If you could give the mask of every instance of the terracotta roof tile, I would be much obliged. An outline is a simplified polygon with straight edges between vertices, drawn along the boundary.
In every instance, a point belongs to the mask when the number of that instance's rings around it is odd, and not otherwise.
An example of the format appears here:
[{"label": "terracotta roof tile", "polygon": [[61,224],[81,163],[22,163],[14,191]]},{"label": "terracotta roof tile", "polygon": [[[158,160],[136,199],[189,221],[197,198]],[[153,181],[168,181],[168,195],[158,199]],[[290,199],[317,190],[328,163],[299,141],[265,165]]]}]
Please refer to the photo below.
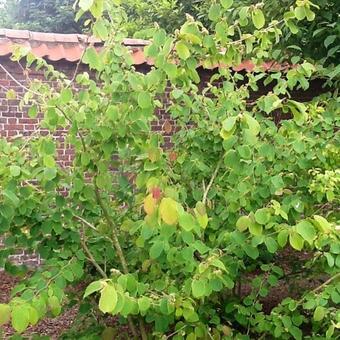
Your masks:
[{"label": "terracotta roof tile", "polygon": [[[87,44],[92,44],[99,48],[102,44],[101,40],[94,37],[81,34],[63,34],[35,32],[24,30],[0,29],[0,56],[6,56],[11,54],[15,45],[27,46],[35,56],[45,58],[52,61],[58,61],[64,59],[71,62],[79,61]],[[146,62],[143,52],[143,47],[149,43],[147,40],[135,39],[124,39],[124,46],[131,47],[133,60],[135,60],[138,65]]]},{"label": "terracotta roof tile", "polygon": [[[35,56],[45,58],[52,61],[66,60],[70,62],[77,62],[81,57],[85,48],[89,44],[93,44],[98,51],[102,45],[102,41],[92,36],[88,36],[83,34],[68,34],[33,32],[26,30],[0,29],[0,56],[7,56],[11,54],[15,45],[27,46]],[[149,41],[140,39],[125,39],[123,43],[130,49],[133,61],[135,65],[139,65],[144,64],[153,65],[153,60],[146,57],[144,53],[144,47],[149,44]],[[232,70],[237,71],[250,71],[254,70],[255,66],[251,61],[246,60]],[[279,70],[286,67],[275,63],[269,62],[262,65],[264,71],[270,70]],[[211,65],[211,69],[219,67],[230,67],[226,65]]]}]

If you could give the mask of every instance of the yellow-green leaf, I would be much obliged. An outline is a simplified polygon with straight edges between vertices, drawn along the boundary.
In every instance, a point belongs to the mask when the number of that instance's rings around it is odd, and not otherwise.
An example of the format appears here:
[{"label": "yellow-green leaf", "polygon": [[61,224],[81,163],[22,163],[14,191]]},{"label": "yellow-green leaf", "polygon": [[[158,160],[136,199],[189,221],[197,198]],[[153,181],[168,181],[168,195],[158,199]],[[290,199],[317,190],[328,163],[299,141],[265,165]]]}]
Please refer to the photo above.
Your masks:
[{"label": "yellow-green leaf", "polygon": [[29,310],[28,306],[22,305],[18,305],[13,307],[11,315],[12,319],[12,327],[19,333],[21,333],[26,330],[29,324],[30,316]]},{"label": "yellow-green leaf", "polygon": [[0,326],[6,324],[10,319],[10,313],[11,311],[9,306],[5,304],[0,304]]},{"label": "yellow-green leaf", "polygon": [[163,221],[167,224],[171,225],[175,225],[178,221],[178,216],[179,218],[177,207],[177,202],[172,199],[173,198],[163,198],[160,205],[159,212],[160,210],[160,215]]},{"label": "yellow-green leaf", "polygon": [[231,7],[233,3],[233,0],[221,0],[221,3],[224,9],[227,9]]},{"label": "yellow-green leaf", "polygon": [[111,285],[106,285],[101,292],[101,296],[99,302],[99,309],[104,313],[109,313],[113,311],[117,303],[117,293],[115,288]]},{"label": "yellow-green leaf", "polygon": [[10,100],[15,99],[16,99],[16,95],[17,96],[15,91],[12,89],[11,89],[7,91],[6,95],[6,99]]},{"label": "yellow-green leaf", "polygon": [[195,279],[192,282],[191,289],[192,287],[192,293],[195,298],[199,298],[204,296],[206,291],[206,281],[202,279],[199,280]]},{"label": "yellow-green leaf", "polygon": [[144,211],[145,211],[147,215],[152,215],[156,208],[156,200],[154,199],[152,194],[149,194],[144,200]]},{"label": "yellow-green leaf", "polygon": [[96,37],[100,38],[102,40],[106,40],[108,37],[108,30],[103,19],[98,19],[94,25],[93,28],[93,33],[94,33]]},{"label": "yellow-green leaf", "polygon": [[291,246],[295,249],[299,251],[301,251],[303,247],[304,243],[304,241],[302,237],[297,233],[295,232],[291,232],[289,236],[289,241]]},{"label": "yellow-green leaf", "polygon": [[236,228],[237,227],[239,231],[243,232],[243,231],[247,230],[247,229],[252,223],[251,219],[247,216],[241,216],[238,220],[236,224]]},{"label": "yellow-green leaf", "polygon": [[180,58],[184,60],[188,59],[189,58],[191,54],[189,49],[185,43],[181,41],[180,41],[176,43],[176,50],[179,57]]},{"label": "yellow-green leaf", "polygon": [[325,308],[321,306],[318,306],[315,310],[313,315],[313,319],[318,322],[319,321],[321,321],[324,317],[326,313],[325,312]]},{"label": "yellow-green leaf", "polygon": [[61,310],[61,306],[59,301],[57,297],[56,296],[52,296],[48,298],[48,304],[51,310],[51,311],[54,316],[58,316],[60,314]]},{"label": "yellow-green leaf", "polygon": [[93,4],[94,0],[79,0],[79,7],[84,11],[86,11],[90,9],[90,8]]},{"label": "yellow-green leaf", "polygon": [[296,229],[297,231],[303,238],[305,240],[309,243],[312,244],[314,239],[316,238],[316,232],[314,226],[309,222],[305,220],[300,222],[296,225]]},{"label": "yellow-green leaf", "polygon": [[213,4],[210,8],[208,14],[209,19],[212,21],[216,21],[220,18],[221,12],[221,6],[218,4]]},{"label": "yellow-green leaf", "polygon": [[257,8],[252,13],[252,20],[254,25],[257,29],[261,29],[265,24],[265,18],[263,13],[262,10]]}]

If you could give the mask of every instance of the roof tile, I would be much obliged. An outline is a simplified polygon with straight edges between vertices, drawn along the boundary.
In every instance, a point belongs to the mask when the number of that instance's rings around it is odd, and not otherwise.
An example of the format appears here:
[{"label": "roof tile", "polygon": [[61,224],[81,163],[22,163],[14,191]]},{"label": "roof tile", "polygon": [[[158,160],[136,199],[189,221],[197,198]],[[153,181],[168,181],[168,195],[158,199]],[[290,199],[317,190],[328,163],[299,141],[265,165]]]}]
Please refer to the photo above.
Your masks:
[{"label": "roof tile", "polygon": [[[70,62],[78,62],[82,56],[85,47],[90,44],[94,45],[98,51],[103,44],[101,40],[92,36],[88,36],[83,34],[69,34],[34,32],[24,30],[0,29],[0,56],[10,55],[15,45],[27,46],[35,56],[48,59],[52,61],[66,60]],[[144,47],[150,43],[149,41],[140,39],[124,39],[123,44],[130,48],[133,61],[135,65],[140,65],[145,63],[149,65],[154,65],[153,59],[146,58],[144,51]],[[255,66],[250,60],[245,60],[239,65],[232,68],[236,71],[250,71],[254,70]],[[265,71],[272,69],[279,70],[286,66],[271,62],[267,62],[262,65]],[[216,64],[218,65],[211,65],[211,69],[218,67],[228,67],[230,66]]]},{"label": "roof tile", "polygon": [[[87,44],[95,44],[97,49],[103,44],[101,40],[92,36],[88,36],[83,34],[68,34],[35,32],[24,30],[0,29],[0,56],[11,55],[14,45],[20,45],[29,47],[32,53],[38,57],[43,57],[53,61],[58,61],[64,59],[71,62],[79,61]],[[142,51],[144,46],[148,44],[149,42],[145,40],[133,39],[127,39],[123,42],[125,46],[133,48],[132,58],[136,60],[136,64],[141,64],[146,62],[144,55]]]}]

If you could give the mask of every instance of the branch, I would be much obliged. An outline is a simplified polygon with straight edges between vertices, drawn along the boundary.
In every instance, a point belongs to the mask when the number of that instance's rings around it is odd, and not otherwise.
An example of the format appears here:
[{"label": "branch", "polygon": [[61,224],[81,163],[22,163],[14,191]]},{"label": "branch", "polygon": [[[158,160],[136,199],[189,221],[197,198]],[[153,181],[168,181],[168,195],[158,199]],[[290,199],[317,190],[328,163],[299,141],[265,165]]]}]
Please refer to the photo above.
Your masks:
[{"label": "branch", "polygon": [[105,272],[100,266],[95,259],[88,247],[85,241],[85,231],[83,226],[83,232],[81,236],[81,243],[84,250],[88,256],[88,258],[90,261],[101,275],[102,275],[103,278],[106,279],[108,278],[106,273]]},{"label": "branch", "polygon": [[221,157],[217,164],[217,165],[213,174],[208,185],[207,186],[204,192],[202,202],[204,204],[206,204],[207,198],[207,196],[216,177],[219,170],[221,166],[223,161],[223,157]]},{"label": "branch", "polygon": [[38,96],[41,96],[41,93],[40,93],[33,91],[18,81],[2,64],[0,64],[0,67],[10,78],[12,80],[19,86],[25,90],[34,94]]},{"label": "branch", "polygon": [[[112,240],[119,259],[124,273],[127,274],[129,273],[127,262],[121,247],[115,227],[114,223],[100,195],[100,191],[96,184],[96,177],[94,175],[93,180],[95,191],[96,199],[110,228],[112,231]],[[138,334],[132,319],[129,315],[128,319],[129,327],[133,335],[137,340]],[[140,324],[141,333],[143,340],[145,339],[145,334],[146,334],[144,326],[141,319]]]},{"label": "branch", "polygon": [[[68,116],[65,112],[65,111],[58,107],[56,107],[61,113],[69,123],[71,126],[73,123],[73,122]],[[83,150],[86,151],[86,146],[84,138],[82,134],[79,130],[78,128],[78,131],[77,131],[83,147]]]},{"label": "branch", "polygon": [[68,83],[67,87],[70,87],[76,78],[78,71],[86,50],[87,48],[89,36],[87,36],[84,44],[84,48],[82,53],[80,57],[78,62],[77,63],[75,70],[69,84]]},{"label": "branch", "polygon": [[[316,293],[329,284],[336,279],[340,277],[340,272],[336,274],[332,277],[327,280],[319,286],[312,290],[311,293]],[[297,303],[297,304],[301,304],[303,302],[304,298],[304,297],[300,299]]]},{"label": "branch", "polygon": [[[92,224],[83,218],[77,215],[73,215],[73,217],[77,220],[81,222],[88,227],[97,233],[99,233],[98,229]],[[113,243],[112,239],[105,235],[103,235],[103,237],[112,243]]]},{"label": "branch", "polygon": [[94,185],[96,198],[99,205],[103,213],[105,219],[110,227],[112,231],[113,243],[115,248],[124,272],[126,274],[130,273],[129,272],[127,262],[123,253],[118,237],[115,226],[103,201],[100,195],[99,189],[95,183],[96,179],[96,175],[94,178]]}]

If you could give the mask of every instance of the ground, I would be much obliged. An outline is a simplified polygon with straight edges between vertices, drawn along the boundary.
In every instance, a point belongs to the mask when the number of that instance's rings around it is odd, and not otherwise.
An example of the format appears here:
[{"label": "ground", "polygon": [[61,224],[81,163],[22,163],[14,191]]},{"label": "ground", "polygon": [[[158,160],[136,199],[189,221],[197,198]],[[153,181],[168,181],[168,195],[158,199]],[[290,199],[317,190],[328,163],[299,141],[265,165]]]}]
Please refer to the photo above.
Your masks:
[{"label": "ground", "polygon": [[[28,329],[25,335],[39,334],[40,336],[45,335],[50,337],[50,339],[56,339],[66,330],[70,328],[72,324],[75,319],[77,312],[77,307],[74,307],[64,312],[61,316],[52,319],[50,318],[45,319],[40,322],[35,326]],[[4,272],[0,272],[0,303],[4,303],[8,302],[11,290],[15,285],[18,281],[18,279],[12,277]],[[13,329],[8,326],[3,326],[3,335],[0,334],[0,338],[2,336],[6,339],[13,334]]]}]

